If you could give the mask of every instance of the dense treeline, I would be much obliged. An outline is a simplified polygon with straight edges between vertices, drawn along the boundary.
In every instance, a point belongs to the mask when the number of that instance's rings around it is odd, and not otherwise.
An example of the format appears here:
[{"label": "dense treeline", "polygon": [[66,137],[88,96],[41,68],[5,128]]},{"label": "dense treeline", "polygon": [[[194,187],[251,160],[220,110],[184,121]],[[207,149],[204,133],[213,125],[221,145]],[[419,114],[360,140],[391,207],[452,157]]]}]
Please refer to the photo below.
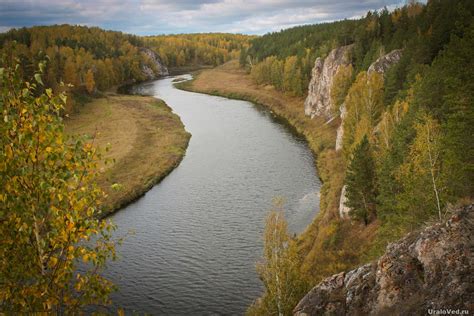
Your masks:
[{"label": "dense treeline", "polygon": [[[390,14],[386,12],[369,14],[365,19],[366,30],[370,28],[370,33],[355,36],[354,69],[363,70],[384,52],[397,48],[403,48],[403,58],[386,73],[385,80],[375,73],[370,74],[360,71],[348,92],[345,101],[347,116],[344,123],[343,157],[349,167],[346,177],[350,205],[356,200],[373,201],[372,207],[351,205],[354,213],[363,214],[363,219],[380,218],[383,232],[391,232],[396,237],[433,217],[441,218],[448,203],[456,202],[459,198],[472,196],[473,162],[472,144],[468,141],[472,135],[473,114],[472,110],[474,78],[472,74],[472,62],[469,56],[474,44],[474,4],[470,1],[436,1],[428,1],[426,6],[413,3]],[[359,162],[360,171],[355,170],[358,161],[366,165],[371,159],[375,159],[376,172],[358,185],[355,181],[368,176]],[[375,183],[373,190],[362,195],[361,190],[367,190],[367,183]],[[370,146],[361,151],[365,139],[369,140]],[[458,148],[462,143],[463,151]]]},{"label": "dense treeline", "polygon": [[[449,213],[450,205],[472,199],[474,192],[474,148],[472,140],[474,133],[474,63],[471,55],[474,50],[474,2],[466,0],[431,0],[425,5],[414,2],[393,11],[370,12],[362,19],[353,22],[350,32],[341,26],[348,21],[325,25],[330,36],[316,35],[323,40],[318,44],[333,47],[353,43],[352,64],[339,70],[333,83],[331,98],[334,106],[333,113],[338,114],[339,107],[344,103],[346,111],[343,128],[342,150],[338,151],[327,147],[318,152],[318,167],[324,182],[321,199],[321,212],[315,221],[299,240],[300,278],[313,285],[324,277],[380,256],[388,243],[432,220],[441,220]],[[251,73],[258,84],[273,84],[277,89],[294,94],[302,93],[298,85],[307,86],[307,78],[302,72],[303,61],[309,55],[313,63],[316,55],[323,56],[326,48],[303,46],[306,34],[302,31],[312,26],[292,29],[254,39],[241,62],[251,66]],[[403,49],[402,59],[383,75],[367,71],[369,65],[382,55],[394,49]],[[251,307],[250,314],[259,314],[279,309],[268,288],[262,299]],[[340,220],[338,212],[340,193],[343,185],[346,185],[346,202],[352,221]],[[294,85],[290,87],[280,84],[290,77],[285,71],[287,61],[298,65],[292,73],[300,76],[300,80],[292,78]],[[277,44],[285,45],[279,54]],[[324,30],[313,25],[313,30]],[[291,47],[299,47],[294,52]]]},{"label": "dense treeline", "polygon": [[[380,238],[383,246],[388,241],[401,234],[392,228],[396,228],[403,233],[417,227],[428,219],[437,218],[442,219],[448,205],[462,198],[471,198],[474,193],[474,149],[472,141],[474,118],[473,106],[474,102],[474,76],[472,70],[474,65],[470,56],[474,48],[474,22],[471,17],[471,21],[452,36],[450,41],[435,59],[430,67],[423,67],[410,86],[406,96],[402,96],[395,104],[385,112],[380,122],[380,126],[385,128],[389,141],[376,152],[379,161],[377,180],[379,193],[377,197],[377,214],[382,224]],[[399,116],[394,113],[400,103],[404,103],[406,114]],[[458,21],[458,27],[465,21]]]},{"label": "dense treeline", "polygon": [[[354,41],[354,29],[361,24],[361,20],[346,20],[336,22],[305,26],[299,26],[286,30],[265,35],[252,40],[249,49],[241,51],[240,60],[241,65],[251,65],[251,75],[258,84],[271,84],[278,90],[292,95],[301,96],[306,92],[311,76],[311,70],[316,57],[325,56],[334,48],[338,46],[348,44]],[[296,79],[288,80],[296,75]]]},{"label": "dense treeline", "polygon": [[22,71],[25,79],[31,77],[34,67],[40,62],[47,59],[44,83],[55,91],[59,90],[61,82],[75,86],[71,90],[75,91],[86,90],[91,93],[97,89],[104,90],[112,86],[132,80],[141,80],[145,79],[141,66],[145,64],[152,66],[145,54],[140,53],[140,47],[144,46],[143,40],[137,36],[124,34],[120,32],[106,31],[93,27],[61,25],[15,29],[0,35],[0,42],[1,50],[15,58],[19,58]]},{"label": "dense treeline", "polygon": [[274,56],[267,57],[261,62],[255,65],[251,69],[251,75],[254,81],[258,84],[269,84],[274,86],[277,90],[282,91],[290,95],[301,96],[305,93],[310,79],[311,70],[313,65],[311,52],[307,50],[305,55],[299,59],[297,56],[290,56],[282,60],[280,60]]},{"label": "dense treeline", "polygon": [[[311,66],[307,61],[314,62],[316,57],[325,57],[333,48],[354,43],[353,56],[353,62],[356,74],[362,70],[366,70],[373,61],[383,54],[397,48],[409,48],[410,53],[405,55],[402,61],[390,75],[387,90],[387,102],[392,101],[397,91],[401,89],[405,81],[406,72],[418,64],[430,64],[439,51],[449,40],[450,34],[458,32],[461,27],[469,18],[470,7],[473,4],[468,1],[458,2],[450,5],[443,1],[432,1],[426,7],[414,1],[409,5],[390,13],[387,9],[368,13],[365,18],[358,20],[347,20],[317,25],[301,26],[278,32],[268,34],[252,40],[249,48],[241,53],[240,60],[242,65],[252,65],[252,75],[257,82],[275,85],[277,89],[295,95],[302,95],[306,91],[310,78]],[[266,61],[265,65],[272,64],[270,69],[285,68],[280,64],[285,64],[292,56],[296,58],[296,72],[301,74],[301,81],[295,81],[292,87],[282,87],[274,83],[283,81],[284,71],[275,72],[271,80],[268,80],[267,67],[257,65],[272,56],[277,57]],[[460,21],[460,25],[455,25],[456,21]]]},{"label": "dense treeline", "polygon": [[[141,37],[114,31],[106,31],[96,27],[64,25],[55,25],[16,29],[0,34],[0,53],[6,53],[11,61],[18,57],[20,64],[20,69],[24,78],[30,78],[33,74],[36,65],[40,62],[47,60],[44,78],[45,86],[50,88],[59,93],[66,89],[77,98],[69,98],[68,109],[72,106],[74,99],[80,99],[84,95],[106,90],[114,86],[134,81],[142,81],[148,78],[144,71],[145,67],[151,69],[157,73],[157,66],[150,57],[145,48],[152,48],[161,58],[163,63],[168,66],[209,65],[218,65],[233,58],[237,58],[240,50],[248,45],[249,36],[228,34],[199,34]],[[65,87],[62,83],[70,86]]]},{"label": "dense treeline", "polygon": [[219,33],[203,33],[201,34],[185,34],[173,35],[151,36],[144,38],[145,43],[156,51],[160,56],[166,65],[173,67],[178,67],[190,65],[207,65],[216,66],[232,59],[238,58],[241,50],[246,48],[251,37],[246,35]]},{"label": "dense treeline", "polygon": [[345,20],[336,22],[313,25],[299,26],[278,32],[270,33],[252,40],[251,45],[246,53],[253,59],[260,61],[270,56],[275,56],[280,59],[284,59],[290,56],[298,56],[302,57],[307,49],[311,50],[316,55],[323,55],[328,52],[334,45],[348,43],[353,40],[352,36],[354,28],[361,23],[357,20]]}]

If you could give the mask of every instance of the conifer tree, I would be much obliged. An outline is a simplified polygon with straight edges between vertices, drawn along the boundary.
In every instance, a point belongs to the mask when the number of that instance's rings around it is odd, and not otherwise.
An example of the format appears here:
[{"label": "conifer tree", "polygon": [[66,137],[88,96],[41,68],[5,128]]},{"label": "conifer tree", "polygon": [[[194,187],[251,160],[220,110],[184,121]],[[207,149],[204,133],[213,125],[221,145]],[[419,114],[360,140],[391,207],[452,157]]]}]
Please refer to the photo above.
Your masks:
[{"label": "conifer tree", "polygon": [[375,165],[370,146],[367,136],[364,136],[360,142],[354,149],[347,171],[346,179],[345,180],[347,187],[347,206],[351,209],[350,216],[357,220],[361,220],[367,225],[375,216],[376,189],[375,182]]}]

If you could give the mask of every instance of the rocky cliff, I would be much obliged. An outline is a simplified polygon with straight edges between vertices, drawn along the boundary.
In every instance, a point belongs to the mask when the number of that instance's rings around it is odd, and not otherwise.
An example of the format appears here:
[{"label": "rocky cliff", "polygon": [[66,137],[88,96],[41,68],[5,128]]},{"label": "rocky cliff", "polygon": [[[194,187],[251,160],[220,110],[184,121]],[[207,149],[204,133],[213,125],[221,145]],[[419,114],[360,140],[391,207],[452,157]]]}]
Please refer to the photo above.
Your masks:
[{"label": "rocky cliff", "polygon": [[340,218],[345,219],[349,218],[350,209],[346,204],[348,200],[346,192],[347,188],[347,185],[344,185],[341,190],[340,200],[339,205],[339,214]]},{"label": "rocky cliff", "polygon": [[370,263],[348,272],[343,272],[327,278],[311,290],[294,309],[294,315],[300,316],[317,315],[406,315],[443,314],[470,313],[474,312],[474,257],[472,252],[474,247],[474,204],[456,210],[448,221],[430,226],[418,232],[412,233],[399,241],[388,246],[384,255],[376,262]]},{"label": "rocky cliff", "polygon": [[159,56],[152,50],[148,48],[141,48],[140,53],[144,55],[147,61],[141,65],[141,69],[147,80],[155,79],[159,77],[169,75],[168,69],[162,62]]},{"label": "rocky cliff", "polygon": [[331,108],[332,108],[330,95],[333,79],[340,66],[351,64],[350,53],[353,45],[349,45],[333,49],[325,59],[318,57],[315,62],[312,72],[311,80],[308,89],[308,95],[305,102],[305,114],[312,117],[317,116],[322,116],[327,119],[331,118]]},{"label": "rocky cliff", "polygon": [[347,114],[345,103],[343,103],[340,107],[339,111],[340,113],[340,124],[337,130],[336,139],[335,150],[338,151],[342,149],[343,145],[343,140],[344,124],[344,120]]},{"label": "rocky cliff", "polygon": [[368,73],[377,72],[381,74],[385,74],[385,73],[390,67],[399,62],[402,56],[402,50],[400,49],[396,49],[398,50],[394,50],[387,54],[382,56],[379,58],[373,63],[372,63],[368,69]]}]

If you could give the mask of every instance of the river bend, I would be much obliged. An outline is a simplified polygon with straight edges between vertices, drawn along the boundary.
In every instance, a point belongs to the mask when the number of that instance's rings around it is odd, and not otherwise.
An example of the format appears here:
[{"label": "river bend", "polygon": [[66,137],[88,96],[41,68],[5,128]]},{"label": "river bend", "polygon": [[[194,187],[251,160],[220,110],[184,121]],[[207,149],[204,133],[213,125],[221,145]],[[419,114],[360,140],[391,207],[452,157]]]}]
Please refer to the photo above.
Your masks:
[{"label": "river bend", "polygon": [[119,291],[112,296],[115,305],[131,312],[165,315],[242,315],[250,303],[261,294],[262,286],[255,271],[255,264],[262,254],[264,221],[275,196],[283,197],[286,202],[286,215],[291,232],[300,232],[311,222],[318,210],[320,184],[315,170],[313,157],[304,139],[294,134],[288,127],[274,119],[269,111],[248,102],[177,90],[172,84],[173,77],[137,85],[133,90],[163,99],[181,118],[186,128],[192,135],[185,157],[175,170],[139,200],[113,215],[112,219],[118,226],[117,237],[132,232],[118,248],[119,261],[110,263],[105,275],[118,285]]}]

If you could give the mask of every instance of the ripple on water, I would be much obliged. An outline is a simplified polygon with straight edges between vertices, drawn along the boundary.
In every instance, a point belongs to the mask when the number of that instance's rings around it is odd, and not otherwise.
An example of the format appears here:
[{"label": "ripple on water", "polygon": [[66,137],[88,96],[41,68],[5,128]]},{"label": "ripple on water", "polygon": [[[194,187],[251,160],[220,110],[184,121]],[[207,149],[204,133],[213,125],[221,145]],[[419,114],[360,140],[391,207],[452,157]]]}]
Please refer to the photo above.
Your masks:
[{"label": "ripple on water", "polygon": [[125,234],[130,230],[134,231],[118,249],[120,259],[110,264],[105,274],[121,288],[113,297],[115,307],[120,306],[131,312],[167,315],[229,315],[242,314],[250,303],[261,293],[262,286],[255,271],[255,264],[262,252],[262,234],[266,215],[274,197],[283,196],[286,200],[286,214],[291,231],[301,232],[318,210],[318,195],[320,184],[315,172],[313,157],[304,141],[291,133],[287,128],[274,121],[269,114],[249,103],[177,90],[171,84],[173,77],[137,86],[140,91],[161,97],[182,119],[192,137],[185,157],[179,167],[142,198],[114,215],[113,220],[118,226],[117,236]]}]

